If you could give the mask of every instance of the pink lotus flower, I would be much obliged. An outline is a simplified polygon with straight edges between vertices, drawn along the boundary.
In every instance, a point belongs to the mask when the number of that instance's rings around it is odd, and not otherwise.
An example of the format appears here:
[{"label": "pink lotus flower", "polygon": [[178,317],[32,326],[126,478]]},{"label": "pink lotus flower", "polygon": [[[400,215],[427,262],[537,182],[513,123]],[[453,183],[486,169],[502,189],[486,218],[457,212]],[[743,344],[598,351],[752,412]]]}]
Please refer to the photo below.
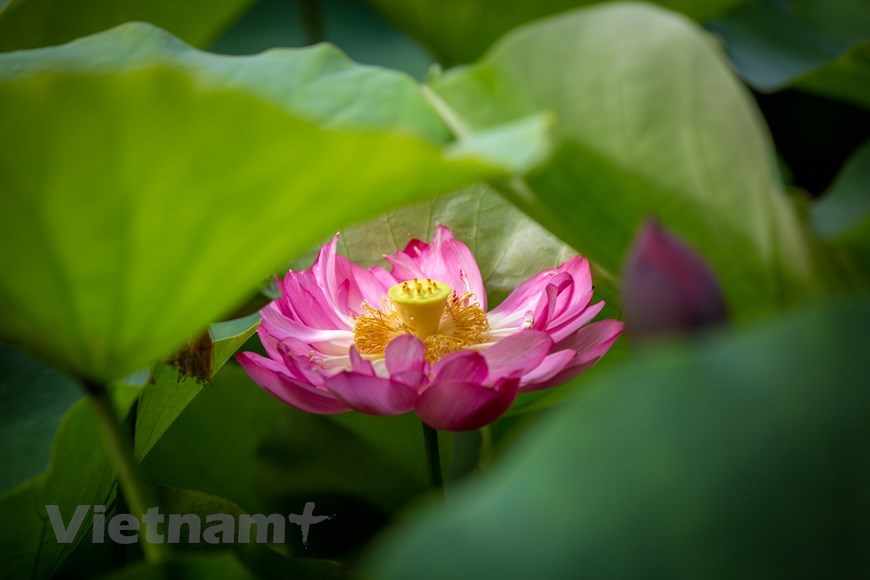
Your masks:
[{"label": "pink lotus flower", "polygon": [[519,286],[503,303],[487,313],[486,296],[478,266],[468,247],[454,238],[449,229],[439,225],[430,245],[413,239],[404,250],[385,257],[393,269],[364,268],[335,253],[337,237],[323,247],[310,270],[288,273],[283,282],[282,297],[261,310],[262,324],[258,332],[269,358],[250,352],[239,353],[236,358],[254,380],[281,401],[309,413],[330,414],[353,410],[376,415],[399,414],[413,410],[430,427],[450,431],[477,429],[494,421],[508,409],[520,392],[542,389],[562,383],[588,369],[603,356],[621,333],[623,324],[613,319],[590,323],[605,303],[591,304],[592,290],[588,261],[575,257],[558,267],[538,273]]}]

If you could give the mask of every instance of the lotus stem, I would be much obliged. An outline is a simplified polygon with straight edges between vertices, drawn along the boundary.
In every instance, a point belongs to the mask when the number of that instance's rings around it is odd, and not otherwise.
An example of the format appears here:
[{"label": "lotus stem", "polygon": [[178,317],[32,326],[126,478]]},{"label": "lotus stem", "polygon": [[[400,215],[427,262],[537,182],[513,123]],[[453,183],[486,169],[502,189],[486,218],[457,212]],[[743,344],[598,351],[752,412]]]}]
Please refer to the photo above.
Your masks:
[{"label": "lotus stem", "polygon": [[443,492],[443,484],[438,437],[438,431],[425,423],[421,422],[423,431],[425,449],[430,480],[432,487]]},{"label": "lotus stem", "polygon": [[165,560],[168,554],[164,544],[151,543],[147,539],[146,522],[141,518],[148,508],[157,505],[147,484],[140,479],[129,439],[123,432],[105,385],[83,379],[82,384],[97,418],[98,425],[104,442],[104,446],[115,469],[122,494],[131,512],[141,523],[139,538],[145,560],[152,564]]}]

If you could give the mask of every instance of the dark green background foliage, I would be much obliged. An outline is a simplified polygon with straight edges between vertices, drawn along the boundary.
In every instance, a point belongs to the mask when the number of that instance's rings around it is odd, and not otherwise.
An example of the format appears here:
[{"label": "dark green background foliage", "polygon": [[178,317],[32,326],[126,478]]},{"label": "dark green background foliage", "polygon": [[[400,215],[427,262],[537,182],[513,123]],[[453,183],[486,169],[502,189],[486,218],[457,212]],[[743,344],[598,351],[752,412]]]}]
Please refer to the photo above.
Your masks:
[{"label": "dark green background foliage", "polygon": [[[689,578],[858,577],[870,570],[870,378],[863,362],[870,347],[870,7],[865,0],[664,0],[647,4],[584,0],[230,0],[212,1],[0,0],[0,528],[0,575],[4,578],[287,578]],[[258,349],[256,312],[276,290],[267,280],[289,267],[306,268],[321,242],[341,229],[340,252],[368,267],[415,236],[427,240],[437,222],[450,226],[478,258],[491,303],[500,301],[526,277],[579,253],[589,258],[605,316],[619,318],[621,269],[639,226],[649,216],[692,246],[715,270],[732,316],[727,327],[639,347],[623,337],[595,369],[557,389],[522,396],[505,416],[482,431],[441,435],[447,499],[429,492],[419,424],[415,417],[310,416],[283,405],[255,385],[231,358],[238,349]],[[86,528],[73,544],[57,544],[43,506],[56,503],[67,518],[78,505],[106,505],[109,515],[128,512],[91,407],[79,388],[82,379],[105,382],[143,475],[165,513],[300,513],[306,501],[335,518],[312,528],[307,550],[292,525],[283,545],[176,546],[167,562],[147,564],[139,547],[92,543]]]}]

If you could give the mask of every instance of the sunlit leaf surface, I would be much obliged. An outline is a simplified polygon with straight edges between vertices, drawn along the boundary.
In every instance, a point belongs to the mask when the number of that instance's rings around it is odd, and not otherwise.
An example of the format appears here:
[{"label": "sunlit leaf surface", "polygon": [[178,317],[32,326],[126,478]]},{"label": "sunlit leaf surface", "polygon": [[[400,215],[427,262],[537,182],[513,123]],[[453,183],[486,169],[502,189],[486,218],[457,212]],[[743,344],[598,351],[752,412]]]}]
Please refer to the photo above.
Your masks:
[{"label": "sunlit leaf surface", "polygon": [[522,209],[607,271],[616,275],[639,222],[653,216],[686,240],[715,266],[733,311],[740,316],[761,311],[814,291],[816,275],[807,240],[776,176],[773,153],[768,134],[751,99],[707,34],[681,17],[651,6],[627,4],[590,7],[521,28],[502,39],[478,64],[450,71],[432,81],[437,107],[458,134],[472,133],[542,109],[555,113],[555,153],[548,164],[525,181],[517,180],[499,188]]},{"label": "sunlit leaf surface", "polygon": [[[514,169],[526,169],[544,152],[546,124],[533,118],[500,130],[498,142],[478,138],[455,149],[442,147],[436,119],[411,80],[390,71],[354,68],[328,47],[263,54],[260,63],[236,75],[237,59],[199,56],[160,31],[142,24],[125,26],[63,47],[0,55],[0,117],[4,130],[0,170],[0,267],[7,274],[0,283],[0,334],[28,345],[60,367],[97,379],[116,379],[173,352],[181,343],[236,306],[268,275],[328,233],[405,201],[457,188],[482,179],[505,177]],[[113,38],[130,49],[105,53],[106,43]],[[196,58],[214,65],[198,67]]]}]

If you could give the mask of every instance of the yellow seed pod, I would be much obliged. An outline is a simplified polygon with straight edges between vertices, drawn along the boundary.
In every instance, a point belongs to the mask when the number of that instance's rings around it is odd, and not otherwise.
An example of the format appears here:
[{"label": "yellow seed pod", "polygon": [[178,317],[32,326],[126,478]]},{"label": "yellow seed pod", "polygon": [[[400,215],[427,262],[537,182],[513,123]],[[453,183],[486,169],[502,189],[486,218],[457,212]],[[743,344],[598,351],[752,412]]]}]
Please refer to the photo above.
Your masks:
[{"label": "yellow seed pod", "polygon": [[392,302],[399,317],[412,331],[418,338],[423,339],[437,332],[442,314],[448,298],[452,291],[450,286],[442,282],[425,279],[412,279],[389,288],[388,295]]}]

